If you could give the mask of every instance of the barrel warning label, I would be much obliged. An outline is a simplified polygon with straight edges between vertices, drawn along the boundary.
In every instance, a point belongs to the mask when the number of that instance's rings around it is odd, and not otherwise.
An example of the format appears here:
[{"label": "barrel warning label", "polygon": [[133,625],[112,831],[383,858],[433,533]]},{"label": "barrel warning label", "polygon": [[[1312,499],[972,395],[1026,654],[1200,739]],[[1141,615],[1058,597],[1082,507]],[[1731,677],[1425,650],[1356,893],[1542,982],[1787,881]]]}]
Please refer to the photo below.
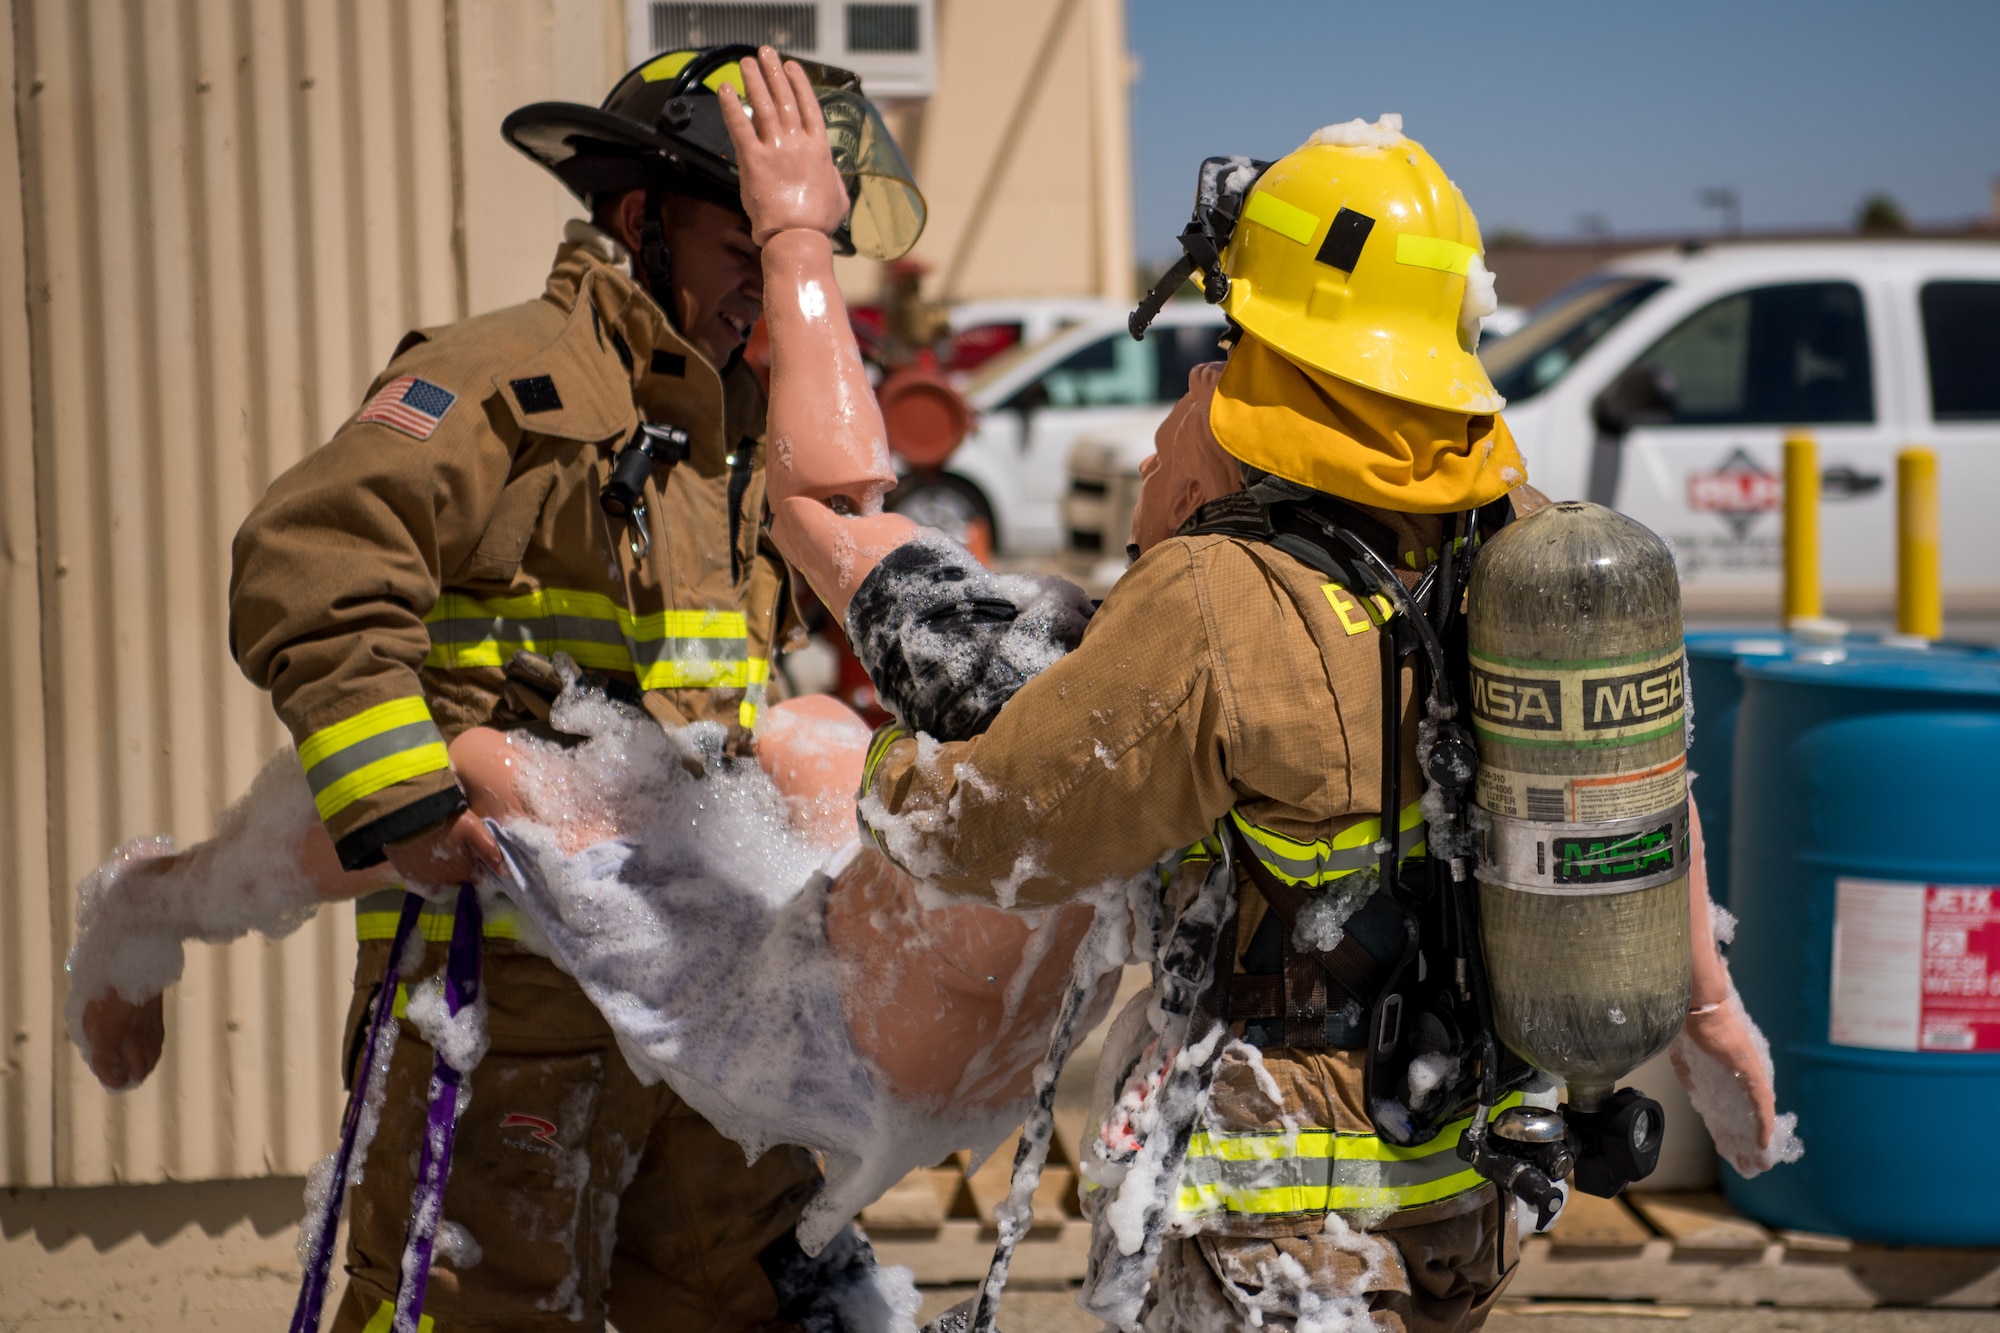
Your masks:
[{"label": "barrel warning label", "polygon": [[1476,652],[1471,655],[1472,712],[1476,731],[1492,739],[1535,745],[1601,746],[1628,743],[1663,735],[1682,724],[1685,690],[1683,653],[1679,649],[1652,659],[1606,663],[1533,662],[1490,658]]},{"label": "barrel warning label", "polygon": [[1527,773],[1482,763],[1477,771],[1476,796],[1479,805],[1493,813],[1542,822],[1588,822],[1636,817],[1672,808],[1687,798],[1685,755],[1676,755],[1665,763],[1624,772],[1579,776]]},{"label": "barrel warning label", "polygon": [[1837,879],[1828,1042],[1834,1045],[1890,1050],[1934,1052],[2000,1052],[2000,886],[1958,886],[1842,878]]}]

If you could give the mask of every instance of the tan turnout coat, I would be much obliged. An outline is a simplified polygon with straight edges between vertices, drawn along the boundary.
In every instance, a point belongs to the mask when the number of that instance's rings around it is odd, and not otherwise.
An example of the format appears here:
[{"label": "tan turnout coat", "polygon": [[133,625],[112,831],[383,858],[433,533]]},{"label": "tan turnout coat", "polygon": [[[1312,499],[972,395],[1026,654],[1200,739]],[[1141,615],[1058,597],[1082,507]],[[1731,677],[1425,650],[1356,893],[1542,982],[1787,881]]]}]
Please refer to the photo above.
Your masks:
[{"label": "tan turnout coat", "polygon": [[[723,375],[674,330],[629,275],[590,244],[565,243],[540,299],[444,328],[411,333],[332,440],[277,480],[237,533],[230,593],[232,649],[249,679],[267,690],[294,737],[325,822],[350,868],[380,860],[382,847],[455,812],[462,803],[442,745],[468,726],[528,721],[507,703],[502,668],[516,650],[569,653],[582,664],[646,689],[658,715],[747,722],[761,690],[786,593],[784,565],[762,540],[764,395],[753,373],[738,361]],[[614,458],[642,420],[679,426],[692,435],[691,457],[671,469],[656,465],[645,489],[647,546],[629,525],[606,517],[598,498]]]},{"label": "tan turnout coat", "polygon": [[[1379,631],[1359,596],[1276,548],[1217,534],[1164,540],[1126,572],[1093,618],[1080,646],[1021,688],[981,736],[953,744],[897,738],[874,756],[863,813],[887,854],[954,894],[1031,905],[1057,903],[1148,867],[1212,834],[1232,811],[1257,829],[1301,844],[1332,843],[1381,815],[1381,664]],[[1321,1233],[1325,1213],[1206,1219],[1195,1238],[1170,1242],[1157,1282],[1162,1302],[1147,1326],[1171,1332],[1248,1318],[1239,1301],[1281,1252],[1305,1265],[1316,1289],[1352,1293],[1360,1282],[1383,1327],[1442,1332],[1476,1324],[1497,1297],[1516,1248],[1510,1231],[1494,1227],[1494,1191],[1483,1184],[1465,1194],[1376,1221],[1371,1229],[1390,1242],[1374,1269]],[[1283,1132],[1288,1127],[1369,1136],[1358,1051],[1270,1049],[1262,1060],[1282,1099],[1273,1104],[1250,1065],[1232,1056],[1222,1062],[1211,1097],[1208,1128],[1229,1133]],[[1407,581],[1434,562],[1444,531],[1442,518],[1368,510],[1396,533]],[[1417,706],[1408,671],[1403,677],[1405,801],[1414,803],[1422,790],[1414,759]],[[1268,909],[1244,871],[1238,870],[1239,957]],[[1275,1308],[1266,1325],[1291,1327]]]}]

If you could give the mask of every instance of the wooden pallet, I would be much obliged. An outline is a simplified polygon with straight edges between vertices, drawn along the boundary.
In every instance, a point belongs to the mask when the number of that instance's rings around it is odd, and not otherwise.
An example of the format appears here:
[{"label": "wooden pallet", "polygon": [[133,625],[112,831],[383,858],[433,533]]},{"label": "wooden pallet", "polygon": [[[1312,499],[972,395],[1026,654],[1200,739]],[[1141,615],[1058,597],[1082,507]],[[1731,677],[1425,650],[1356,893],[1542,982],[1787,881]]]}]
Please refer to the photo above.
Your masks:
[{"label": "wooden pallet", "polygon": [[[928,1285],[982,1280],[997,1237],[995,1210],[1007,1197],[1018,1135],[1010,1136],[974,1171],[970,1152],[958,1152],[938,1166],[915,1171],[864,1210],[859,1218],[883,1262],[912,1267],[919,1283]],[[1080,1281],[1084,1275],[1090,1229],[1081,1214],[1076,1146],[1082,1141],[1082,1119],[1059,1112],[1050,1154],[1034,1197],[1031,1229],[1018,1248],[1011,1271],[1014,1278],[1034,1283]]]},{"label": "wooden pallet", "polygon": [[[1889,1247],[1826,1236],[1764,1229],[1712,1193],[1638,1193],[1613,1201],[1574,1192],[1550,1233],[1528,1238],[1507,1296],[1537,1302],[1618,1302],[1664,1306],[1907,1307],[2000,1308],[2000,1249]],[[921,1285],[975,1282],[983,1278],[996,1236],[992,1208],[1005,1197],[1014,1148],[1011,1139],[974,1173],[964,1153],[935,1168],[915,1172],[861,1215],[882,1262],[910,1267]],[[1090,1233],[1078,1210],[1074,1150],[1081,1126],[1061,1125],[1035,1205],[1035,1222],[1013,1261],[1012,1280],[1033,1284],[1076,1282],[1083,1277]]]},{"label": "wooden pallet", "polygon": [[1771,1232],[1736,1212],[1714,1193],[1635,1193],[1614,1201],[1574,1193],[1551,1232],[1524,1242],[1522,1263],[1507,1294],[1531,1299],[1663,1302],[1694,1305],[1764,1305],[1863,1308],[1894,1306],[1981,1308],[2000,1306],[2000,1249],[1955,1249],[1879,1246],[1842,1238],[1787,1231]]}]

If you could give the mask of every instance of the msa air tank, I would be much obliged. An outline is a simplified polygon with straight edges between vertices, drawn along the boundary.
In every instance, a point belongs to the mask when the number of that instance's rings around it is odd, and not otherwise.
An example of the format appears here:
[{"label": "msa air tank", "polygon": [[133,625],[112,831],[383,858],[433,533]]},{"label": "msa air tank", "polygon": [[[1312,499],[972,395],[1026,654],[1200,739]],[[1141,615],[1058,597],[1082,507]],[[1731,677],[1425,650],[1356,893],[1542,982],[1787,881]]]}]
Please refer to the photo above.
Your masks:
[{"label": "msa air tank", "polygon": [[1669,547],[1645,526],[1600,505],[1562,501],[1518,520],[1487,541],[1472,565],[1467,606],[1472,715],[1480,760],[1475,799],[1485,814],[1477,876],[1482,930],[1497,1036],[1528,1063],[1568,1084],[1570,1105],[1586,1112],[1601,1106],[1620,1078],[1665,1048],[1686,1021],[1691,985],[1683,636],[1678,576]]}]

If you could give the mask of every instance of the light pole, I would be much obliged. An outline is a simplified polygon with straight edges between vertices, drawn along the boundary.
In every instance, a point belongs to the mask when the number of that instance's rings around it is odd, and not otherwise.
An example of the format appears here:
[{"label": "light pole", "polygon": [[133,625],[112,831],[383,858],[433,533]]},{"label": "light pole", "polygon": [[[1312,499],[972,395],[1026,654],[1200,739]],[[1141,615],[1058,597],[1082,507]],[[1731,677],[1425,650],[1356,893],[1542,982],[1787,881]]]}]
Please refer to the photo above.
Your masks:
[{"label": "light pole", "polygon": [[1732,237],[1741,235],[1740,198],[1735,188],[1724,186],[1703,188],[1697,197],[1702,206],[1717,208],[1723,213],[1723,234]]}]

